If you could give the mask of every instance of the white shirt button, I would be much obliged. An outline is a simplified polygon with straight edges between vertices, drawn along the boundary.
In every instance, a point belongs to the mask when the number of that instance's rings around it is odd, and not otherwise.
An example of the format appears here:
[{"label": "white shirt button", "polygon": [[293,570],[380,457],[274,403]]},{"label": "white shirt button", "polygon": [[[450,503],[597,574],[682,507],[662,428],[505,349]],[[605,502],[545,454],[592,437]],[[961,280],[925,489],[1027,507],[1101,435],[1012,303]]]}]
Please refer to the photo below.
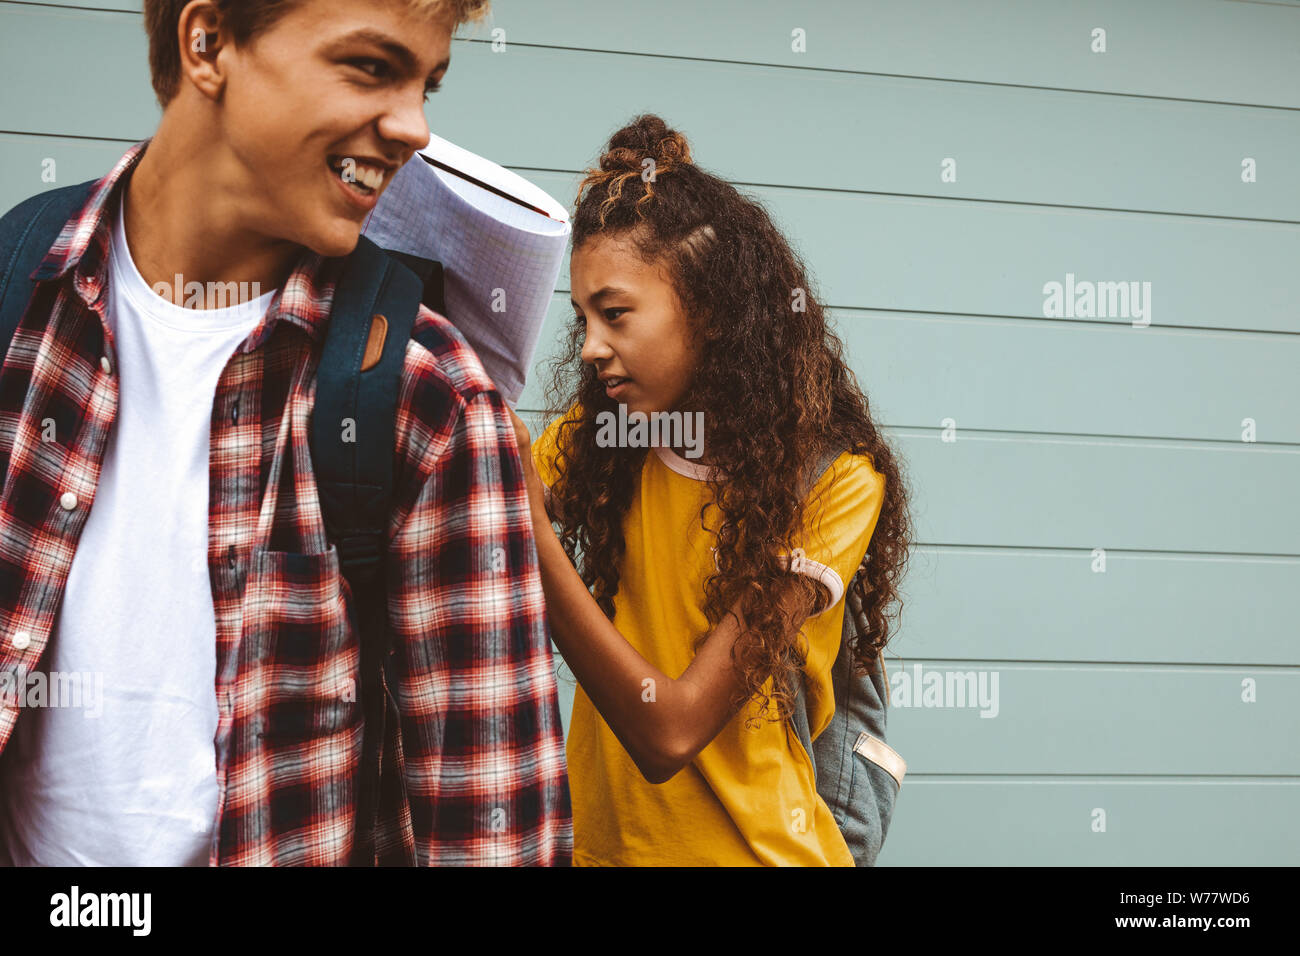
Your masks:
[{"label": "white shirt button", "polygon": [[110,359],[106,356],[101,356],[101,366],[105,373],[111,373],[112,369]]},{"label": "white shirt button", "polygon": [[12,642],[14,648],[21,650],[25,649],[31,644],[30,633],[27,631],[19,631],[13,635]]},{"label": "white shirt button", "polygon": [[65,492],[60,499],[61,506],[66,510],[72,510],[77,506],[78,500],[76,495],[71,492]]}]

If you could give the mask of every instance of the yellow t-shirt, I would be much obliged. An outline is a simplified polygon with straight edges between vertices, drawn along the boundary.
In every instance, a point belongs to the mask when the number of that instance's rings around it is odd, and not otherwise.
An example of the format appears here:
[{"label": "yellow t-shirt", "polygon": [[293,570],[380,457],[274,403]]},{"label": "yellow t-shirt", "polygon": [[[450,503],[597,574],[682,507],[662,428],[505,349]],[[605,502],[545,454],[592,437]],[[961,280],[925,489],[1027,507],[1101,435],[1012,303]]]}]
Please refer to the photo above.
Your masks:
[{"label": "yellow t-shirt", "polygon": [[[757,730],[745,727],[745,717],[756,711],[751,700],[688,765],[663,784],[648,783],[579,685],[566,742],[573,810],[575,865],[655,866],[660,865],[854,865],[850,852],[828,808],[816,791],[812,761],[788,723],[763,718]],[[634,648],[668,676],[678,678],[693,660],[693,639],[711,630],[704,609],[703,581],[715,571],[713,534],[702,529],[699,514],[707,496],[706,467],[662,447],[647,451],[638,491],[624,519],[625,552],[613,623]],[[796,569],[825,583],[832,596],[830,605],[803,625],[808,646],[807,691],[811,733],[816,739],[835,713],[830,671],[839,649],[845,604],[844,590],[862,558],[879,517],[885,482],[867,457],[844,452],[813,489],[821,502],[806,515],[803,556],[795,558]],[[532,445],[542,483],[549,487],[557,477],[554,462],[558,417]]]}]

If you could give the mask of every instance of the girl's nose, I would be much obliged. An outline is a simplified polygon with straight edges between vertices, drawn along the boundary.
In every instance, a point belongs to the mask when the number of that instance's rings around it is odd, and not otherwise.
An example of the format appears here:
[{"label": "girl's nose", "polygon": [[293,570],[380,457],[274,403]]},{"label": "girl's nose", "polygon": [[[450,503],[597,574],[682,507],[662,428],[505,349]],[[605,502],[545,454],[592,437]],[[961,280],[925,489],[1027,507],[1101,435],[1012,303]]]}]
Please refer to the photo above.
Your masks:
[{"label": "girl's nose", "polygon": [[598,334],[594,334],[589,322],[581,353],[581,358],[584,363],[594,365],[598,361],[608,360],[614,354],[607,344],[600,338]]}]

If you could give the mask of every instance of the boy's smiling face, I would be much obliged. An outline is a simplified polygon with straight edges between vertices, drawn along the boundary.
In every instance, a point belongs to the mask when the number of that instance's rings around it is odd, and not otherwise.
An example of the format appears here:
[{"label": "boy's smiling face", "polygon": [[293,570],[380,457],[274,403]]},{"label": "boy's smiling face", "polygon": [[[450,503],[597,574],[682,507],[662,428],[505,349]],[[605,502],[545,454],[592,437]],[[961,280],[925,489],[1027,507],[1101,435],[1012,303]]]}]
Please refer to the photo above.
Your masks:
[{"label": "boy's smiling face", "polygon": [[222,77],[217,115],[223,128],[213,134],[230,153],[247,202],[241,211],[249,228],[308,247],[326,257],[347,255],[355,248],[363,223],[397,170],[429,141],[430,132],[423,111],[426,94],[448,70],[452,25],[417,13],[400,0],[304,0],[244,47],[225,44],[218,54]]},{"label": "boy's smiling face", "polygon": [[586,335],[581,355],[583,362],[594,366],[598,376],[618,376],[631,380],[605,393],[613,400],[627,405],[629,412],[679,411],[691,384],[696,359],[688,323],[673,284],[662,267],[642,261],[628,236],[596,235],[572,253],[570,271],[573,309],[586,323]]}]

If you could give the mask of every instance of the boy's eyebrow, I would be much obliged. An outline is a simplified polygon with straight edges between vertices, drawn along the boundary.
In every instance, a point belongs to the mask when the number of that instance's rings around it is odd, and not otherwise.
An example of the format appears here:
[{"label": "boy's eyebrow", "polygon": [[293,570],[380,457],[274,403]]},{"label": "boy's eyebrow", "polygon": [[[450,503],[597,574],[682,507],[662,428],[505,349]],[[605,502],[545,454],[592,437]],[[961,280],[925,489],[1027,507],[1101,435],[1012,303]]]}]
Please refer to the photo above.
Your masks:
[{"label": "boy's eyebrow", "polygon": [[[382,48],[397,60],[401,68],[406,72],[414,72],[418,64],[418,59],[413,51],[397,40],[380,31],[370,28],[361,28],[339,38],[328,46],[331,52],[338,48],[356,42],[369,42]],[[435,65],[430,76],[449,67],[450,56]]]},{"label": "boy's eyebrow", "polygon": [[[624,289],[606,285],[591,295],[592,302],[598,302],[603,298],[608,296],[629,295],[629,291]],[[578,307],[577,301],[571,298],[571,305]]]}]

